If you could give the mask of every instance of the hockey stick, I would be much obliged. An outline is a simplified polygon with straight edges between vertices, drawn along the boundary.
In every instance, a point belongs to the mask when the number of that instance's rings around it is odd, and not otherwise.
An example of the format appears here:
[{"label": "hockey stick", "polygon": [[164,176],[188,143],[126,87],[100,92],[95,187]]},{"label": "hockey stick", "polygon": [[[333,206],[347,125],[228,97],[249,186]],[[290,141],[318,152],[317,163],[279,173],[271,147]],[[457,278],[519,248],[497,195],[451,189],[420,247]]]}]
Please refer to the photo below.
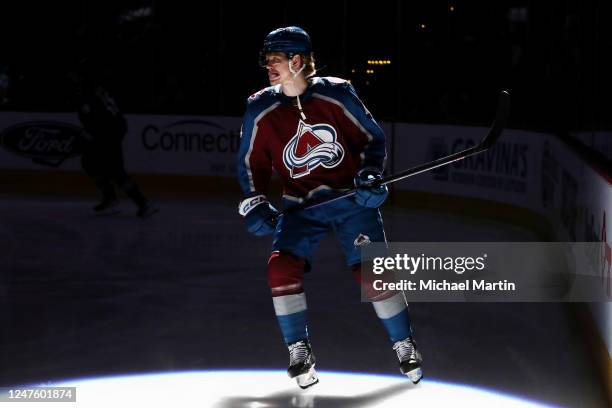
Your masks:
[{"label": "hockey stick", "polygon": [[[413,167],[392,175],[383,178],[372,183],[371,186],[375,187],[388,184],[432,170],[437,168],[485,151],[495,144],[500,137],[507,123],[510,107],[510,95],[508,90],[502,90],[499,95],[496,116],[487,135],[482,139],[480,143],[472,147],[432,161]],[[321,206],[352,196],[356,193],[356,189],[351,189],[337,196],[318,201],[308,202],[288,208],[279,214],[278,216],[300,210],[312,209]]]}]

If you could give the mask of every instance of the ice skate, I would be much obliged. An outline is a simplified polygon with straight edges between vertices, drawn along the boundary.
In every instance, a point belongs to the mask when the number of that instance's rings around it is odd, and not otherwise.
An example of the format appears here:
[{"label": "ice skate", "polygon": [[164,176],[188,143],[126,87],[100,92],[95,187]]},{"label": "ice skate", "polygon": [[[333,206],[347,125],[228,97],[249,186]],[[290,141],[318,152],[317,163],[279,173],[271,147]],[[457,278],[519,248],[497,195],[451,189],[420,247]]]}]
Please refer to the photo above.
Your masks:
[{"label": "ice skate", "polygon": [[394,343],[393,348],[396,351],[399,362],[401,372],[407,376],[415,385],[419,382],[423,376],[421,367],[422,361],[422,357],[416,346],[416,342],[410,337]]},{"label": "ice skate", "polygon": [[119,201],[115,198],[104,198],[100,203],[93,207],[93,211],[96,216],[103,216],[112,215],[120,213],[119,205]]},{"label": "ice skate", "polygon": [[159,211],[159,208],[150,204],[150,203],[147,202],[140,206],[139,207],[136,215],[141,218],[145,219],[150,217],[155,214]]},{"label": "ice skate", "polygon": [[290,378],[295,378],[299,386],[303,389],[305,389],[319,382],[315,369],[315,357],[307,340],[302,340],[297,342],[293,343],[288,346],[290,357],[290,364],[287,372]]}]

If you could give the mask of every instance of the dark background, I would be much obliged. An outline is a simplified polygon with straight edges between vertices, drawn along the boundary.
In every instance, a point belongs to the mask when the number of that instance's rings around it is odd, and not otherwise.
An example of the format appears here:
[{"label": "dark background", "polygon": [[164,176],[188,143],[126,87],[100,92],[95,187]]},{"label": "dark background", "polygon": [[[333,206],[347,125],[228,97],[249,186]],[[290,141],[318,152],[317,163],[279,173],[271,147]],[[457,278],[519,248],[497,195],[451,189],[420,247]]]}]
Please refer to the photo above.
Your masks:
[{"label": "dark background", "polygon": [[[612,2],[605,0],[517,1],[403,1],[379,0],[374,3],[354,3],[347,0],[323,1],[230,2],[226,1],[188,2],[163,0],[81,1],[27,2],[1,6],[0,109],[26,111],[72,111],[73,84],[69,74],[79,69],[104,80],[126,113],[148,113],[241,116],[247,96],[268,84],[257,63],[259,50],[266,33],[279,26],[300,25],[311,34],[320,74],[351,79],[365,103],[378,119],[432,123],[487,124],[495,108],[497,90],[506,87],[513,91],[512,127],[560,132],[611,129],[612,55]],[[384,66],[367,66],[367,59],[389,59],[391,64]]]},{"label": "dark background", "polygon": [[[513,98],[510,127],[550,131],[562,136],[574,131],[610,130],[612,126],[612,33],[610,0],[510,1],[389,1],[362,3],[345,0],[252,2],[152,0],[35,2],[30,0],[0,4],[0,111],[75,112],[75,73],[79,71],[104,82],[125,113],[242,116],[247,96],[268,84],[257,59],[265,34],[279,26],[298,25],[310,32],[321,74],[349,78],[376,119],[387,121],[487,125],[493,116],[500,88],[510,88]],[[286,365],[286,354],[273,316],[264,273],[268,243],[248,236],[235,212],[237,196],[218,199],[194,181],[202,196],[194,202],[165,202],[161,212],[144,224],[130,214],[105,220],[86,215],[87,201],[0,196],[0,264],[0,326],[0,360],[0,384],[118,373],[213,368],[277,368]],[[563,305],[545,304],[460,305],[418,303],[411,308],[427,366],[426,378],[473,384],[574,407],[606,406],[606,398],[589,355],[592,349],[578,324],[585,318],[567,318]],[[324,245],[312,283],[313,332],[323,368],[384,373],[397,372],[396,361],[372,312],[356,312],[358,297],[337,256],[337,247]],[[503,225],[491,222],[480,228],[478,216],[456,219],[444,213],[426,214],[414,211],[384,217],[392,235],[407,240],[502,240]],[[5,170],[1,188],[18,184],[36,194],[42,192]],[[367,66],[371,59],[391,60],[388,66]],[[531,240],[516,232],[508,240]]]}]

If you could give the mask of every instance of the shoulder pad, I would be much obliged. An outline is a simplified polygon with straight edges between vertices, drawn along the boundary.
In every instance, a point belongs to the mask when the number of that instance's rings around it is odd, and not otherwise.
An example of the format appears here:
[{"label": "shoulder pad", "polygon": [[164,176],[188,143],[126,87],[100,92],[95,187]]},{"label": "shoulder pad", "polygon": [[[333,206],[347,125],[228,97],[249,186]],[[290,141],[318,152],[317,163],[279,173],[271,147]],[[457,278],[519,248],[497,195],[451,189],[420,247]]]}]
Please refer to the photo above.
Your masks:
[{"label": "shoulder pad", "polygon": [[334,84],[341,84],[349,82],[344,79],[338,77],[334,77],[330,76],[328,77],[323,77],[323,79],[327,80],[329,83]]},{"label": "shoulder pad", "polygon": [[318,77],[313,80],[313,84],[318,87],[327,88],[330,90],[345,90],[351,88],[351,84],[346,80],[341,78],[335,77]]},{"label": "shoulder pad", "polygon": [[344,79],[336,77],[317,77],[313,83],[314,87],[320,91],[326,93],[331,93],[327,96],[332,96],[341,97],[341,95],[345,95],[355,91],[352,91],[353,88],[350,82]]},{"label": "shoulder pad", "polygon": [[253,94],[248,98],[248,103],[252,103],[256,101],[264,99],[268,96],[273,96],[277,94],[278,92],[278,86],[270,86],[265,88],[264,88]]}]

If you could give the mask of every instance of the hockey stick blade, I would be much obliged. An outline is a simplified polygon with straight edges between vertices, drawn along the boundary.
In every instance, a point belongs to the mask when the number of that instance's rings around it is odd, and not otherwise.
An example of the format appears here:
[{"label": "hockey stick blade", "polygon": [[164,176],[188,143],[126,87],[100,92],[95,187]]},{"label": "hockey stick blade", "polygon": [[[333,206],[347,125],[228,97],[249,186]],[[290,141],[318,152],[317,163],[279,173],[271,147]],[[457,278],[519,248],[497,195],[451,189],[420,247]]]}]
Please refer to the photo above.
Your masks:
[{"label": "hockey stick blade", "polygon": [[[435,169],[466,158],[473,155],[480,153],[488,149],[495,144],[500,137],[507,123],[510,110],[510,94],[508,90],[502,90],[499,95],[498,100],[498,107],[495,119],[486,135],[479,144],[459,152],[416,166],[386,177],[373,183],[373,187],[381,185],[385,185]],[[308,202],[294,206],[280,213],[278,217],[283,214],[297,211],[303,209],[311,209],[340,200],[355,194],[356,189],[351,189],[337,196],[318,201]]]},{"label": "hockey stick blade", "polygon": [[498,107],[495,120],[492,125],[488,134],[483,139],[480,144],[482,148],[486,149],[492,146],[500,137],[504,128],[507,126],[510,110],[510,94],[508,90],[502,90],[499,95],[498,100]]}]

